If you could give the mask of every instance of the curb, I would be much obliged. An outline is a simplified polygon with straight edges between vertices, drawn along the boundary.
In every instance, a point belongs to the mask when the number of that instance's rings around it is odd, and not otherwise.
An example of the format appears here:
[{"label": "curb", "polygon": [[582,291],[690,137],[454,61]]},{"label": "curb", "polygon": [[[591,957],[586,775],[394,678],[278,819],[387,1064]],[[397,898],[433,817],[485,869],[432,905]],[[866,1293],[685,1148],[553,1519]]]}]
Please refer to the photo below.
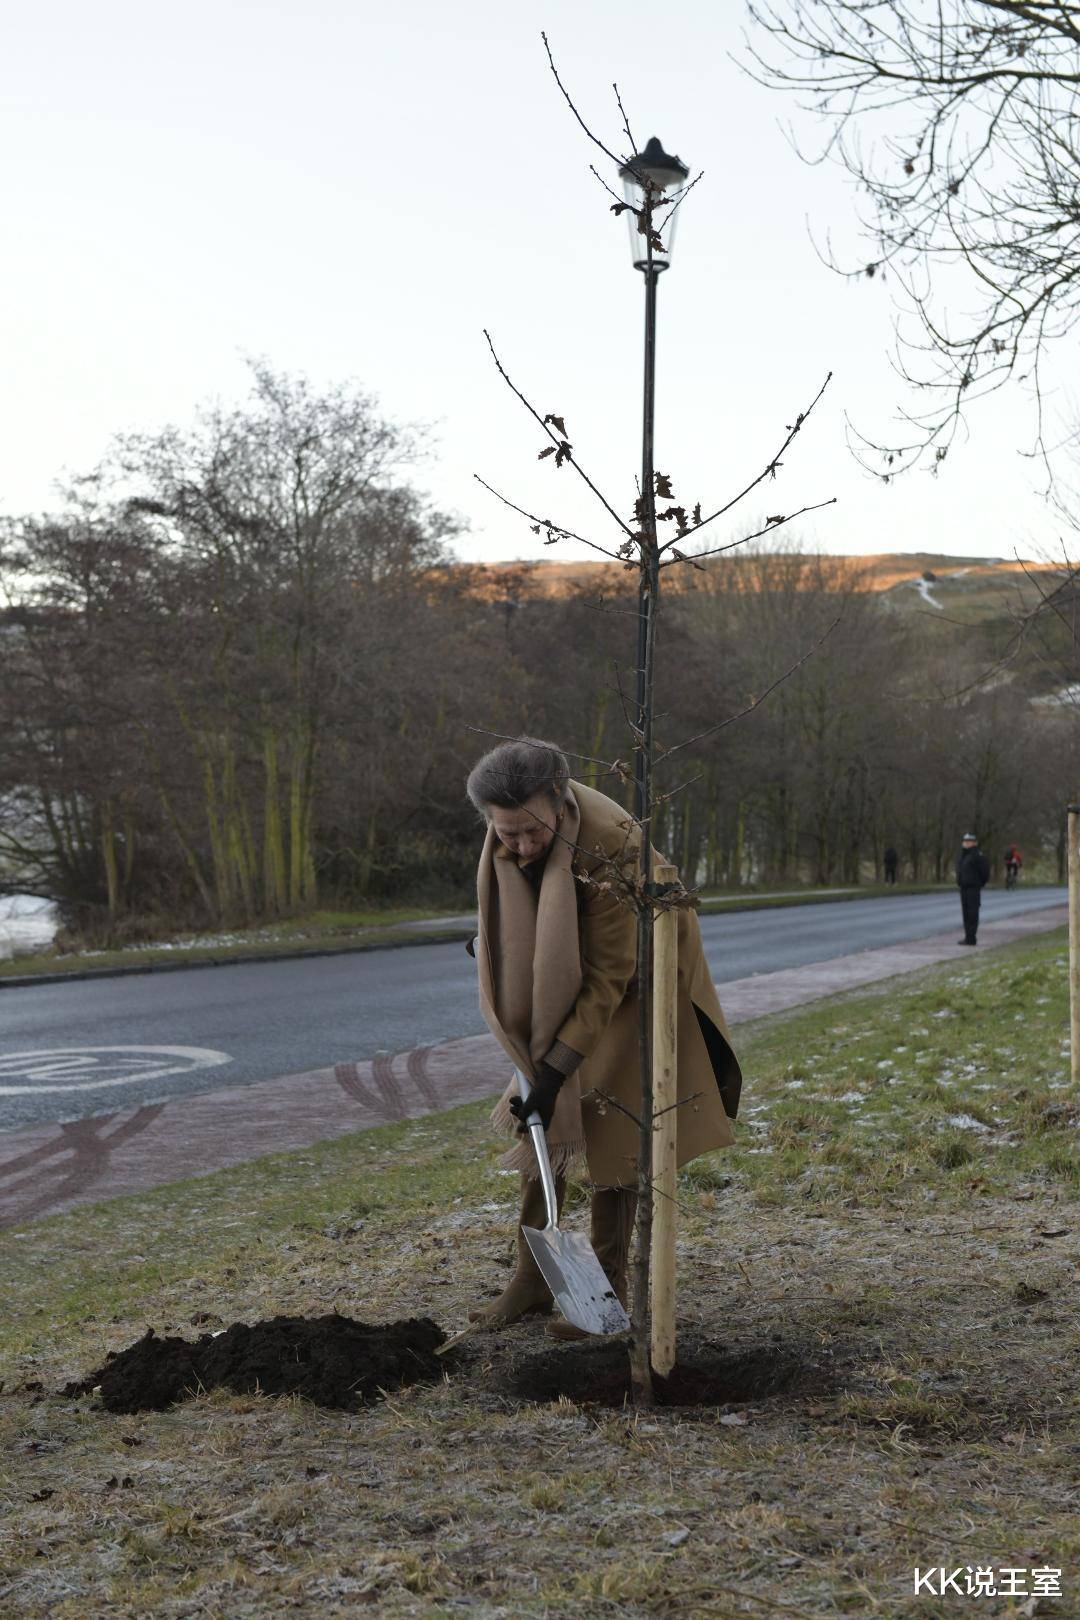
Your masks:
[{"label": "curb", "polygon": [[0,988],[22,988],[80,981],[115,978],[273,962],[331,957],[440,943],[466,943],[474,937],[475,930],[447,929],[413,936],[369,941],[346,946],[223,957],[202,957],[187,961],[169,961],[149,964],[79,969],[46,974],[0,976]]},{"label": "curb", "polygon": [[[467,942],[475,936],[475,926],[467,931],[460,929],[432,929],[427,932],[418,931],[406,937],[392,937],[337,947],[315,947],[305,950],[275,951],[220,957],[205,955],[186,960],[165,961],[138,965],[72,969],[32,975],[0,975],[0,988],[25,988],[57,982],[87,981],[176,971],[335,956],[369,951],[443,942]],[[819,903],[836,903],[850,899],[878,898],[856,892],[817,897],[775,899],[749,896],[730,904],[720,900],[707,901],[697,909],[701,917]]]},{"label": "curb", "polygon": [[794,908],[817,904],[837,904],[854,901],[883,900],[895,894],[897,898],[916,897],[954,892],[956,885],[942,884],[929,886],[907,887],[899,886],[894,890],[861,890],[857,888],[839,893],[776,896],[765,894],[727,901],[719,897],[707,900],[697,907],[699,916],[703,916],[773,909]]}]

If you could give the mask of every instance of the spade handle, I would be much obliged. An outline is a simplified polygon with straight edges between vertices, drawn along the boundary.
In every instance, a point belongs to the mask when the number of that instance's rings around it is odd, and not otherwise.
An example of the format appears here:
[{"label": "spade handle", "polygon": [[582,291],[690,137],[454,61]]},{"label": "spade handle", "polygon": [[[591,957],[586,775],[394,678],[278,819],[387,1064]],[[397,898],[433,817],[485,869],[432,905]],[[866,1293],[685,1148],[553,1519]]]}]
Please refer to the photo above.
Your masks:
[{"label": "spade handle", "polygon": [[[547,1213],[547,1229],[558,1229],[558,1214],[555,1184],[547,1147],[545,1132],[539,1115],[535,1111],[525,1122],[528,1128],[538,1164]],[[514,1072],[520,1097],[524,1102],[531,1088],[531,1084],[520,1069],[515,1068]]]}]

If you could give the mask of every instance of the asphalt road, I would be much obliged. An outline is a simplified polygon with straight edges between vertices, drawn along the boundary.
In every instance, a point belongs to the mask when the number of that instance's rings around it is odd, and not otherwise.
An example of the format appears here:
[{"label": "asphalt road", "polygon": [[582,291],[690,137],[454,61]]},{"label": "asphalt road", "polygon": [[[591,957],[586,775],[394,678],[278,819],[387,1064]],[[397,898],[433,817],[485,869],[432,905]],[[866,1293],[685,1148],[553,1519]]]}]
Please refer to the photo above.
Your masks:
[{"label": "asphalt road", "polygon": [[[50,1121],[70,1120],[176,1096],[232,1086],[481,1032],[474,965],[459,942],[327,957],[0,990],[0,1130]],[[958,896],[936,893],[706,915],[701,921],[708,959],[718,983],[932,935],[960,925]],[[1065,901],[1064,889],[1044,887],[984,893],[983,918],[988,921]]]}]

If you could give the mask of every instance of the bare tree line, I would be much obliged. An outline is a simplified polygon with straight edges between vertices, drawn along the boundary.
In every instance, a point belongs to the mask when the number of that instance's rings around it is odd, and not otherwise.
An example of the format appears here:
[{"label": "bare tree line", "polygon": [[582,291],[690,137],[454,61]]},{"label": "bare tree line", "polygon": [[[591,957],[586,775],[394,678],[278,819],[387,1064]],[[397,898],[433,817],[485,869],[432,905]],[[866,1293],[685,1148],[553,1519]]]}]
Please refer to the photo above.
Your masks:
[{"label": "bare tree line", "polygon": [[[379,893],[400,887],[395,862],[410,863],[410,826],[428,799],[451,706],[452,670],[466,662],[455,641],[468,628],[451,610],[465,579],[439,572],[455,525],[430,509],[401,476],[415,452],[415,437],[382,421],[369,398],[343,389],[324,395],[258,367],[248,408],[206,413],[189,434],[176,431],[122,441],[109,465],[77,488],[62,515],[10,524],[1,552],[4,601],[0,851],[9,869],[86,919],[148,916],[238,922],[310,910],[320,893]],[[421,864],[438,865],[438,833],[423,832]]]},{"label": "bare tree line", "polygon": [[[907,879],[949,882],[960,833],[973,822],[993,860],[1013,837],[1044,856],[1051,877],[1064,861],[1060,809],[1077,762],[1070,705],[1030,701],[1056,690],[1069,653],[1063,630],[1050,688],[1044,659],[1012,658],[1007,668],[986,679],[1016,640],[1015,618],[1004,599],[1000,615],[982,627],[897,610],[893,601],[869,589],[857,563],[771,549],[694,574],[687,589],[669,601],[657,679],[661,733],[696,731],[741,708],[814,644],[815,654],[723,739],[679,755],[677,776],[657,781],[660,796],[688,778],[688,786],[657,809],[656,841],[679,864],[686,881],[707,887],[856,883],[882,877],[884,849],[896,847]],[[576,736],[584,753],[612,758],[624,725],[618,689],[603,664],[618,655],[617,619],[604,623],[586,597],[560,607],[576,629],[563,632],[576,648],[589,644],[598,666],[586,689],[595,692],[591,714],[574,722],[556,710],[545,721],[548,732]],[[538,687],[561,653],[546,601],[521,597],[507,608],[515,653],[535,668]],[[544,622],[552,622],[553,641],[543,641]]]},{"label": "bare tree line", "polygon": [[[556,600],[536,567],[490,572],[453,561],[454,523],[430,509],[409,482],[417,440],[382,420],[370,399],[344,388],[323,395],[259,366],[247,407],[204,414],[192,429],[122,440],[108,466],[77,486],[60,514],[10,523],[0,551],[2,682],[0,689],[0,881],[58,898],[74,926],[98,938],[121,939],[180,925],[237,925],[366,901],[451,902],[468,896],[477,842],[460,784],[484,738],[471,728],[550,735],[595,761],[627,757],[626,629],[635,599],[599,577]],[[1006,616],[984,629],[899,613],[839,562],[775,550],[690,571],[667,601],[657,668],[658,738],[693,736],[754,701],[821,636],[818,651],[743,722],[658,770],[654,840],[700,886],[860,882],[880,873],[883,849],[894,844],[912,880],[947,879],[962,823],[974,822],[991,856],[1013,838],[1060,861],[1059,807],[1076,777],[1070,706],[1030,703],[1034,692],[1068,676],[1075,650],[1062,616],[1041,612],[1039,658],[1018,657],[983,681],[1017,637]],[[632,766],[623,774],[583,763],[582,773],[632,806]]]}]

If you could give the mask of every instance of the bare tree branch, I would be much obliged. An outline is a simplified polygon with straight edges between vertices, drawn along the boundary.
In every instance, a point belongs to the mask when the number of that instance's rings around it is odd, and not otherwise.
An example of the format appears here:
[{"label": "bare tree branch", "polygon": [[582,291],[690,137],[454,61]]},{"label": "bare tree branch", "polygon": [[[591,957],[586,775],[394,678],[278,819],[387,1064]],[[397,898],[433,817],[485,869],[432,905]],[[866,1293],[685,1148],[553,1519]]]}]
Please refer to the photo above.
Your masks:
[{"label": "bare tree branch", "polygon": [[541,530],[546,531],[548,537],[544,544],[555,544],[562,539],[570,539],[586,546],[617,562],[622,560],[618,554],[546,518],[540,518],[517,505],[484,480],[479,474],[473,473],[474,479],[506,506],[528,520],[533,528],[533,532],[539,534]]},{"label": "bare tree branch", "polygon": [[[751,24],[744,67],[758,83],[791,96],[826,127],[822,149],[797,148],[808,162],[836,159],[855,179],[870,208],[859,220],[871,253],[842,266],[829,249],[825,260],[847,277],[892,277],[916,326],[896,325],[896,368],[906,387],[926,397],[924,410],[900,409],[901,434],[857,433],[853,439],[864,466],[886,480],[928,458],[934,470],[945,460],[970,404],[1014,380],[1026,380],[1033,394],[1034,448],[1052,477],[1052,457],[1044,438],[1043,361],[1080,318],[1080,229],[1075,180],[1080,152],[1080,8],[1062,0],[748,0]],[[952,283],[935,272],[953,265],[965,272],[977,300],[963,316]]]},{"label": "bare tree branch", "polygon": [[662,750],[659,763],[664,764],[675,754],[712,736],[753,712],[762,705],[773,692],[787,681],[819,650],[840,621],[837,617],[824,633],[796,662],[739,712],[685,740]]},{"label": "bare tree branch", "polygon": [[562,458],[573,467],[600,503],[627,537],[632,535],[632,531],[585,472],[573,455],[571,449],[564,438],[555,431],[510,379],[496,352],[489,332],[484,328],[484,334],[497,369],[510,389],[533,417],[550,440],[556,451],[561,452]]},{"label": "bare tree branch", "polygon": [[[787,515],[779,515],[769,518],[761,528],[725,545],[686,555],[676,553],[664,561],[660,566],[666,568],[678,563],[698,564],[704,558],[715,556],[746,544],[765,535],[773,534],[803,515],[836,504],[836,496],[823,501],[806,505]],[[664,549],[670,549],[670,543]]]},{"label": "bare tree branch", "polygon": [[660,548],[661,552],[667,551],[675,544],[683,543],[691,536],[735,507],[766,480],[774,478],[782,465],[782,457],[803,427],[824,395],[833,375],[830,371],[807,408],[796,416],[795,421],[786,428],[786,435],[776,453],[765,465],[759,473],[734,496],[715,510],[707,517],[690,525],[671,542],[667,542]]}]

